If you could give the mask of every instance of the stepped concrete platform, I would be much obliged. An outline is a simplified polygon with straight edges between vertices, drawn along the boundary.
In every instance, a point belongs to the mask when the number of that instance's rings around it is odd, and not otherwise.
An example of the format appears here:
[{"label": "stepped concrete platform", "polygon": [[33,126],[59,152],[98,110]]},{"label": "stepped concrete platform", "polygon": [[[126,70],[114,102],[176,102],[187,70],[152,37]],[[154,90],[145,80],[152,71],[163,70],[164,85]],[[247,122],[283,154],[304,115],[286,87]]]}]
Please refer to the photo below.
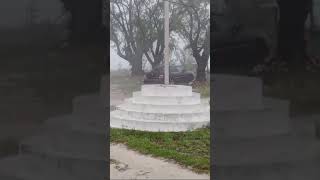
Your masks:
[{"label": "stepped concrete platform", "polygon": [[201,101],[200,94],[192,92],[192,86],[174,85],[163,85],[158,84],[154,85],[142,85],[140,92],[134,92],[132,98],[125,99],[124,103],[117,106],[116,110],[110,113],[110,126],[113,128],[120,128],[147,131],[162,131],[167,132],[171,131],[175,132],[182,131],[188,131],[208,126],[210,123],[210,106],[208,101]]},{"label": "stepped concrete platform", "polygon": [[136,92],[133,92],[133,95],[132,102],[137,104],[141,104],[160,105],[164,104],[173,105],[181,105],[179,104],[188,105],[194,105],[199,104],[201,100],[200,98],[200,94],[198,93],[192,93],[192,95],[190,96],[143,96],[140,91]]}]

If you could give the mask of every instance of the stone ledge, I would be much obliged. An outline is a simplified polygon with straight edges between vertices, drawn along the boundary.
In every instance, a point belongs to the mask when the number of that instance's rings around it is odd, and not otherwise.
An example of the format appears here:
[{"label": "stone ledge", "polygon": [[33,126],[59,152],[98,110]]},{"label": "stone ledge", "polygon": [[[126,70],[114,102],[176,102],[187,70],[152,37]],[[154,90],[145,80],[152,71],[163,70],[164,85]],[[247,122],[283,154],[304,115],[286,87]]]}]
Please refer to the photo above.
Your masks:
[{"label": "stone ledge", "polygon": [[170,96],[168,97],[175,96],[192,96],[192,88],[191,86],[177,85],[169,85],[157,84],[154,84],[150,85],[142,85],[141,90],[141,95],[144,96]]}]

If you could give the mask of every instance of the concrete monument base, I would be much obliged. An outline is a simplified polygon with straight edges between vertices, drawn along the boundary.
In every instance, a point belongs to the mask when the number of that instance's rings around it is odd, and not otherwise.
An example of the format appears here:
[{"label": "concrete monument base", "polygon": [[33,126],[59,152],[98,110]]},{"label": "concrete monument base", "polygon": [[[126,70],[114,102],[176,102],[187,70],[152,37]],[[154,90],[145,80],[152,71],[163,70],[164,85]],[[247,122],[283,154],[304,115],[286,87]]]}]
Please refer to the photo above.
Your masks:
[{"label": "concrete monument base", "polygon": [[170,132],[187,131],[209,126],[210,122],[210,107],[208,101],[201,101],[199,93],[194,93],[191,86],[154,84],[156,85],[143,85],[140,92],[133,92],[133,97],[128,99],[122,104],[118,106],[116,110],[110,113],[110,126],[113,128],[118,128],[138,130],[149,131],[157,131]]}]

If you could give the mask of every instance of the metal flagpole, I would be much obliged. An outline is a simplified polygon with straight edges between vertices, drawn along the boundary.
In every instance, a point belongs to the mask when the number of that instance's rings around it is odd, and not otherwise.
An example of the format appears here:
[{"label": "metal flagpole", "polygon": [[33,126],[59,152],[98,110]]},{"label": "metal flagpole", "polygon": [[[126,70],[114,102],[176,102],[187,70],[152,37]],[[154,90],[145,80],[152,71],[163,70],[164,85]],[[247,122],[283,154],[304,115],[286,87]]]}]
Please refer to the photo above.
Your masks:
[{"label": "metal flagpole", "polygon": [[167,86],[169,83],[169,49],[169,4],[168,0],[164,0],[164,43],[165,47],[164,52],[164,82]]}]

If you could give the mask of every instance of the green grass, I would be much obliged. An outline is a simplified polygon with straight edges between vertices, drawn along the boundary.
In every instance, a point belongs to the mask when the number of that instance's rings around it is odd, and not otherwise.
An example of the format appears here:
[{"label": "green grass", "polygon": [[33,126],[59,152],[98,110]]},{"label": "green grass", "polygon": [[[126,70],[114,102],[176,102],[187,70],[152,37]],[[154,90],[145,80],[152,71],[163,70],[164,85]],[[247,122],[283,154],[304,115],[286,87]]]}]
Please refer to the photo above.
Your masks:
[{"label": "green grass", "polygon": [[194,131],[186,132],[147,132],[130,130],[118,129],[111,129],[110,138],[112,143],[119,143],[126,144],[130,148],[144,154],[148,154],[157,157],[173,160],[182,166],[190,168],[196,172],[201,173],[209,173],[210,169],[210,128],[205,128]]},{"label": "green grass", "polygon": [[[200,173],[209,173],[210,169],[210,128],[205,128],[190,132],[148,132],[119,129],[111,129],[111,143],[119,143],[126,144],[129,148],[137,151],[141,153],[174,161],[179,164]],[[141,87],[142,81],[142,77],[130,77],[128,73],[123,72],[121,73],[117,72],[111,75],[110,82],[112,84],[117,84],[122,91],[129,96],[134,91],[138,91]],[[209,83],[204,85],[198,86],[194,90],[201,93],[202,97],[210,97],[210,87]]]},{"label": "green grass", "polygon": [[196,85],[193,87],[193,91],[196,92],[200,93],[202,98],[206,98],[210,97],[210,83],[205,83]]}]

